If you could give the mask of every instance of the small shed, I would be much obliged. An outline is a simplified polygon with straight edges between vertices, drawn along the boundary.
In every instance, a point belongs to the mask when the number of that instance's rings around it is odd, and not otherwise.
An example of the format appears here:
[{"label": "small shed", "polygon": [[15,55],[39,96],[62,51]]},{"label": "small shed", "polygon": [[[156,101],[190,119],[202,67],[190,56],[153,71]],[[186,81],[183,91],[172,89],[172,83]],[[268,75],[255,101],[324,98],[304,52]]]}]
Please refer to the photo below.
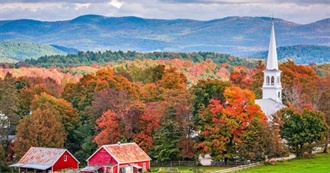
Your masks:
[{"label": "small shed", "polygon": [[44,173],[54,172],[65,169],[79,169],[79,162],[67,149],[53,148],[31,147],[18,162],[12,165],[10,165],[10,167],[19,169],[19,172],[46,172]]},{"label": "small shed", "polygon": [[81,173],[89,173],[93,172],[106,173],[133,173],[144,172],[150,169],[150,157],[135,143],[116,143],[118,144],[104,145],[102,146],[87,159],[87,167],[81,169]]}]

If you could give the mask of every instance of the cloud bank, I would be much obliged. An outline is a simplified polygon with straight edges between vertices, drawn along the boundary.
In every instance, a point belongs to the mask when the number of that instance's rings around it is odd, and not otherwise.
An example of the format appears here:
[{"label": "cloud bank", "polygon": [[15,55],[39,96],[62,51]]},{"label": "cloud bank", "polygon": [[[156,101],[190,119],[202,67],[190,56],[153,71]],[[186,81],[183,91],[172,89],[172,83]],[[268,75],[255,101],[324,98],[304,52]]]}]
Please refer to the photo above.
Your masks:
[{"label": "cloud bank", "polygon": [[111,17],[128,16],[136,16],[146,18],[171,19],[177,19],[179,18],[201,20],[208,20],[232,16],[269,16],[273,15],[278,18],[303,24],[314,22],[326,18],[330,18],[330,5],[329,0],[252,0],[138,0],[140,1],[132,0],[0,0],[0,20],[27,19],[31,19],[47,21],[66,20],[72,19],[81,15],[90,14],[97,14]]}]

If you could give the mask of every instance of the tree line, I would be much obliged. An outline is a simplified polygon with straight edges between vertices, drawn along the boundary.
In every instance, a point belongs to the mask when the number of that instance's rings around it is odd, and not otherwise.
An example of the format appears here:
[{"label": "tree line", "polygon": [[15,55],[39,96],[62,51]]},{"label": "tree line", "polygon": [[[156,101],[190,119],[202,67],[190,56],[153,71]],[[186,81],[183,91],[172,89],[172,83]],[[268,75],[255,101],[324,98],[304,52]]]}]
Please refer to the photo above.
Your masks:
[{"label": "tree line", "polygon": [[[228,160],[238,158],[242,160],[261,160],[265,158],[284,156],[290,151],[302,156],[311,152],[314,147],[325,143],[329,138],[329,120],[330,76],[319,77],[310,66],[297,65],[290,61],[281,64],[283,92],[283,100],[287,107],[274,115],[274,121],[269,121],[255,101],[260,95],[265,65],[260,61],[251,69],[241,66],[236,66],[231,73],[229,81],[214,79],[199,79],[196,84],[188,86],[188,81],[186,76],[173,67],[162,65],[158,65],[139,70],[103,68],[93,73],[83,75],[78,82],[69,83],[63,86],[51,78],[31,77],[24,77],[15,78],[9,72],[0,82],[0,111],[9,118],[1,123],[1,131],[0,160],[7,160],[13,157],[7,151],[11,146],[9,141],[3,140],[10,135],[16,136],[13,148],[17,160],[27,151],[30,146],[55,147],[65,147],[83,163],[100,145],[121,142],[136,142],[154,161],[183,160],[196,160],[199,154],[210,154],[213,160]],[[285,144],[282,139],[287,139]]]},{"label": "tree line", "polygon": [[164,52],[160,52],[140,53],[133,51],[129,51],[125,52],[118,50],[120,51],[115,51],[95,52],[91,51],[83,52],[81,51],[76,54],[60,55],[42,56],[37,59],[25,59],[25,60],[15,64],[11,64],[10,67],[15,67],[17,68],[25,66],[29,66],[52,67],[66,68],[67,67],[74,67],[82,65],[100,64],[110,62],[116,62],[125,60],[129,60],[140,59],[138,60],[149,59],[153,60],[162,59],[175,59],[190,60],[194,62],[200,62],[204,61],[208,59],[212,59],[216,64],[225,63],[230,64],[234,66],[240,64],[244,65],[248,65],[251,61],[232,56],[228,54],[223,54],[211,52],[202,52],[186,53]]}]

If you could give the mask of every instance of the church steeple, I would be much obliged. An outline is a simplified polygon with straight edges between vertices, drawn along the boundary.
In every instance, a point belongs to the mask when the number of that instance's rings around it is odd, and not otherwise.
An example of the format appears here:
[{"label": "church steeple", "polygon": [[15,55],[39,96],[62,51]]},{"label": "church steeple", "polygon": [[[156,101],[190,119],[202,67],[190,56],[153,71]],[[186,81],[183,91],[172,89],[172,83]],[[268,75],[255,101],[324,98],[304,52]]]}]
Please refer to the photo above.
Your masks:
[{"label": "church steeple", "polygon": [[281,76],[281,72],[278,68],[278,63],[276,47],[275,32],[274,27],[274,23],[272,20],[272,25],[270,38],[269,49],[268,53],[266,70],[264,70],[264,81],[262,89],[263,93],[263,99],[272,99],[280,103],[282,102],[282,95]]},{"label": "church steeple", "polygon": [[271,70],[276,69],[278,70],[278,62],[277,57],[276,44],[275,35],[274,26],[274,22],[272,22],[272,26],[271,31],[269,47],[267,62],[267,69]]}]

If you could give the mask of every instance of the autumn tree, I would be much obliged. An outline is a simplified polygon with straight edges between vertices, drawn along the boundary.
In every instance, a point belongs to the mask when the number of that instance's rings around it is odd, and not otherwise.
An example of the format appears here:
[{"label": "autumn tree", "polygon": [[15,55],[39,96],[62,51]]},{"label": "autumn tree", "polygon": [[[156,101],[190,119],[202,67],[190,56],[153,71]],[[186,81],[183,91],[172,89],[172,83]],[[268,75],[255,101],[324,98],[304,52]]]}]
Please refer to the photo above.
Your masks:
[{"label": "autumn tree", "polygon": [[166,69],[164,73],[164,74],[158,76],[162,78],[157,82],[157,86],[160,87],[168,89],[186,89],[187,87],[187,79],[185,75],[181,73],[178,73],[176,69],[172,67],[170,69]]},{"label": "autumn tree", "polygon": [[0,137],[7,139],[8,135],[13,135],[15,131],[16,125],[17,125],[19,120],[19,116],[17,115],[18,105],[18,92],[15,85],[16,79],[9,73],[8,72],[3,80],[0,79],[0,131]]},{"label": "autumn tree", "polygon": [[319,110],[323,112],[325,115],[326,122],[329,128],[326,136],[325,143],[324,151],[325,153],[329,152],[327,151],[330,138],[330,106],[330,74],[328,77],[328,85],[327,89],[323,90],[323,93],[322,91],[321,95],[318,106],[319,106]]},{"label": "autumn tree", "polygon": [[154,83],[161,79],[165,71],[165,65],[158,65],[154,67],[145,68],[145,69],[137,67],[138,66],[133,65],[128,68],[128,69],[134,81],[140,81],[145,84],[148,83]]},{"label": "autumn tree", "polygon": [[65,147],[71,151],[74,152],[80,149],[76,145],[76,137],[75,132],[77,129],[80,122],[78,114],[78,111],[74,108],[73,108],[71,104],[63,99],[58,99],[52,96],[45,93],[41,93],[40,95],[35,95],[34,99],[31,104],[31,108],[32,112],[37,109],[42,105],[46,103],[48,103],[53,106],[52,107],[58,111],[60,118],[65,130],[66,134],[67,134],[65,142]]},{"label": "autumn tree", "polygon": [[[92,154],[93,150],[95,150],[97,145],[93,144],[93,140],[95,133],[95,120],[101,116],[101,115],[108,110],[101,107],[112,99],[108,100],[99,99],[105,102],[97,109],[98,113],[94,115],[90,114],[94,112],[91,108],[94,100],[94,95],[99,92],[105,89],[110,88],[118,90],[122,90],[128,92],[130,97],[138,98],[138,90],[137,86],[132,83],[126,78],[120,75],[115,75],[111,69],[99,69],[96,73],[88,74],[83,76],[78,83],[70,83],[66,85],[62,94],[62,98],[69,102],[79,111],[79,115],[81,122],[76,132],[77,136],[77,141],[79,149],[83,149],[85,153],[79,152],[79,156],[81,160],[86,160],[88,155]],[[81,127],[83,127],[90,127],[87,129]],[[117,106],[117,104],[114,105]]]},{"label": "autumn tree", "polygon": [[151,102],[153,103],[147,103],[145,106],[145,112],[140,116],[139,123],[139,130],[134,136],[134,142],[136,142],[144,151],[149,152],[154,144],[154,140],[153,136],[154,136],[156,131],[159,126],[159,122],[162,115],[161,109],[160,111],[158,107],[162,107],[161,103],[155,102]]},{"label": "autumn tree", "polygon": [[243,66],[236,66],[235,65],[234,70],[230,75],[230,81],[234,84],[244,89],[249,88],[252,86],[252,82],[251,79],[252,75],[250,74],[250,70],[247,68]]},{"label": "autumn tree", "polygon": [[154,136],[155,144],[153,147],[152,154],[151,154],[154,159],[158,161],[162,161],[177,160],[179,159],[178,154],[179,156],[179,150],[177,146],[180,141],[180,136],[182,136],[182,132],[178,127],[180,126],[177,115],[176,114],[174,109],[172,108],[168,108],[165,116],[164,114],[159,122],[161,127],[157,130],[155,135]]},{"label": "autumn tree", "polygon": [[268,158],[274,158],[286,156],[289,154],[288,146],[284,144],[284,142],[280,135],[281,135],[281,130],[280,128],[283,123],[280,118],[279,115],[280,115],[280,111],[279,111],[274,114],[273,113],[272,120],[270,121],[268,121],[267,129],[266,130],[267,136],[266,140],[268,140],[266,153]]},{"label": "autumn tree", "polygon": [[174,160],[181,159],[190,160],[194,158],[195,154],[195,150],[193,147],[194,143],[191,137],[193,131],[192,127],[193,123],[191,119],[192,108],[191,95],[187,90],[182,90],[170,90],[164,93],[164,98],[168,98],[160,103],[162,111],[162,115],[159,121],[159,128],[157,128],[155,133],[154,138],[155,143],[152,149],[151,155],[157,160],[163,161],[166,160]]},{"label": "autumn tree", "polygon": [[25,116],[19,123],[17,127],[17,131],[16,135],[17,139],[14,144],[14,150],[19,159],[31,146],[38,147],[47,147],[62,148],[64,145],[66,134],[64,126],[63,126],[60,114],[50,103],[46,102],[33,111],[31,116]]},{"label": "autumn tree", "polygon": [[[324,113],[327,125],[330,127],[330,88],[330,75],[327,75],[319,80],[318,89],[317,105],[317,109]],[[327,153],[329,140],[330,138],[330,128],[329,128],[328,128],[327,135],[326,133],[324,148],[324,152]]]},{"label": "autumn tree", "polygon": [[148,152],[154,143],[153,135],[155,134],[155,131],[158,126],[160,116],[155,112],[154,108],[150,108],[149,106],[142,103],[138,101],[134,101],[129,104],[127,108],[123,108],[120,112],[116,112],[110,109],[104,113],[103,113],[101,117],[96,120],[97,133],[94,139],[97,145],[101,146],[105,144],[121,142],[136,142],[144,151]]},{"label": "autumn tree", "polygon": [[205,80],[201,80],[195,85],[191,87],[190,92],[194,95],[193,100],[193,105],[194,109],[193,112],[193,116],[194,124],[198,126],[201,122],[200,116],[198,116],[199,111],[207,107],[210,102],[211,99],[218,100],[222,102],[223,104],[225,101],[224,92],[225,88],[230,86],[232,85],[228,82],[223,81],[219,80],[214,80],[209,79]]},{"label": "autumn tree", "polygon": [[303,65],[297,65],[292,61],[288,60],[287,62],[282,63],[279,67],[282,72],[281,76],[283,89],[283,98],[284,102],[290,104],[299,109],[303,109],[304,105],[309,104],[313,105],[315,109],[318,99],[314,97],[319,95],[317,85],[319,80],[320,80],[315,71],[311,67]]},{"label": "autumn tree", "polygon": [[220,102],[222,101],[211,99],[210,103],[206,109],[199,114],[203,123],[199,128],[200,132],[198,144],[196,146],[200,153],[205,154],[210,153],[214,160],[226,159],[234,157],[236,154],[236,143],[238,146],[241,142],[241,137],[248,128],[251,123],[253,119],[257,119],[264,123],[267,121],[265,114],[263,113],[258,105],[256,105],[254,101],[255,97],[254,93],[248,90],[243,90],[237,87],[229,87],[225,89],[224,95],[225,97],[225,102]]},{"label": "autumn tree", "polygon": [[248,160],[262,160],[264,159],[267,152],[268,138],[267,130],[267,126],[266,123],[262,122],[258,119],[253,119],[249,125],[247,129],[242,135],[240,138],[241,141],[237,147],[237,151],[240,158]]},{"label": "autumn tree", "polygon": [[326,136],[327,127],[324,114],[321,112],[313,110],[309,107],[305,107],[302,111],[297,110],[291,107],[281,110],[280,115],[284,125],[281,125],[281,135],[283,139],[287,140],[287,144],[292,152],[296,153],[297,157],[301,157],[305,151],[311,153],[316,144],[322,140]]},{"label": "autumn tree", "polygon": [[256,64],[254,68],[252,70],[252,74],[251,72],[252,78],[251,76],[252,85],[249,89],[255,93],[256,97],[256,99],[261,99],[262,97],[262,88],[264,75],[263,71],[264,71],[266,67],[265,64],[264,65],[260,59]]},{"label": "autumn tree", "polygon": [[91,105],[86,107],[87,111],[86,111],[90,118],[95,121],[97,119],[104,113],[109,110],[110,110],[116,113],[120,114],[128,107],[131,102],[133,98],[129,95],[128,91],[123,90],[119,90],[115,88],[105,88],[105,89],[98,91],[95,92],[92,98],[93,101],[92,101]]},{"label": "autumn tree", "polygon": [[235,85],[243,89],[248,89],[252,91],[256,94],[256,98],[261,98],[262,96],[262,92],[261,88],[263,83],[263,70],[265,70],[265,64],[260,60],[259,60],[252,69],[244,66],[235,66],[233,71],[230,75],[230,81]]},{"label": "autumn tree", "polygon": [[99,133],[95,136],[94,141],[100,146],[106,144],[112,144],[120,141],[119,138],[120,138],[120,134],[123,130],[121,126],[120,125],[120,118],[117,114],[110,110],[109,110],[102,114],[102,115],[96,122]]}]

